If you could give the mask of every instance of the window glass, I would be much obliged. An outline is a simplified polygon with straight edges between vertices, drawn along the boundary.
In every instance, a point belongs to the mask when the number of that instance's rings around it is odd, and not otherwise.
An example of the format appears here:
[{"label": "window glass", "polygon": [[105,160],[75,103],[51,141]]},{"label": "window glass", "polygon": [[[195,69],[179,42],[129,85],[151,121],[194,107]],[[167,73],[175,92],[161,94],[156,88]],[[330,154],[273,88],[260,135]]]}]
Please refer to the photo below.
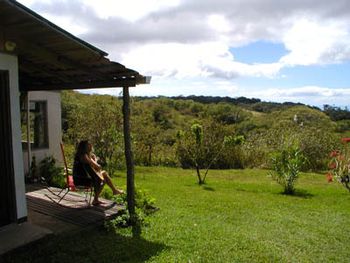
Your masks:
[{"label": "window glass", "polygon": [[[30,115],[30,141],[32,149],[44,148],[48,148],[48,134],[47,111],[47,101],[30,101],[29,105]],[[22,104],[23,106],[21,112],[21,118],[22,144],[23,148],[27,148],[27,116],[26,105]]]}]

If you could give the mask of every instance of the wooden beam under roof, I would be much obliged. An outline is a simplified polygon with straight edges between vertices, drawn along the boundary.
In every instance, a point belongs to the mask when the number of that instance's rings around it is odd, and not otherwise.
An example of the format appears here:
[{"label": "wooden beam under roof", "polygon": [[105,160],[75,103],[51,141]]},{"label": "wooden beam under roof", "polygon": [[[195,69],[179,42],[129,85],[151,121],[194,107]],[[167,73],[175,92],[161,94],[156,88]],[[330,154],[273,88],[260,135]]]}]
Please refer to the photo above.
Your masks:
[{"label": "wooden beam under roof", "polygon": [[93,79],[81,78],[80,80],[76,81],[77,78],[72,78],[67,81],[61,81],[57,78],[48,77],[42,76],[37,76],[33,74],[26,74],[24,71],[20,76],[19,80],[20,88],[21,90],[26,91],[54,90],[65,90],[80,89],[103,88],[113,88],[129,86],[127,87],[133,87],[139,84],[149,84],[149,77],[145,77],[141,75],[139,75],[128,77],[115,77],[102,80],[97,79]]},{"label": "wooden beam under roof", "polygon": [[102,81],[80,82],[65,83],[49,84],[44,84],[46,83],[38,84],[31,84],[27,82],[26,86],[22,85],[20,80],[20,85],[24,90],[29,91],[34,91],[57,90],[64,90],[83,89],[106,88],[118,88],[127,86],[128,87],[134,87],[138,84],[136,79],[120,79],[122,80],[108,81]]},{"label": "wooden beam under roof", "polygon": [[[16,53],[18,53],[19,57],[24,56],[24,57],[28,56],[35,57],[40,61],[44,61],[47,66],[53,66],[57,68],[64,69],[74,68],[78,70],[84,70],[82,71],[91,70],[86,66],[84,64],[65,57],[64,53],[55,53],[54,51],[50,50],[43,46],[39,46],[38,44],[33,44],[36,42],[29,42],[22,39],[18,38],[15,40],[17,45],[16,48]],[[100,57],[101,60],[104,57]]]}]

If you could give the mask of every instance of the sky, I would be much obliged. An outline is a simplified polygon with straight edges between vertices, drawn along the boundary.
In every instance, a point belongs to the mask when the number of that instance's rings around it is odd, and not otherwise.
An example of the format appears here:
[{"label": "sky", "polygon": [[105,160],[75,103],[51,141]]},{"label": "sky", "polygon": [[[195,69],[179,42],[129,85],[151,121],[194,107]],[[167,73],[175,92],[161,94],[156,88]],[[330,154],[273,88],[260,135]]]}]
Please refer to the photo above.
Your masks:
[{"label": "sky", "polygon": [[[130,90],[133,96],[179,96],[198,95],[258,98],[264,101],[283,102],[298,102],[322,108],[324,104],[342,107],[350,107],[350,0],[149,0],[20,0],[18,1],[74,35],[107,52],[109,58],[152,78],[151,85],[140,85]],[[87,92],[120,95],[120,89],[100,89]]]}]

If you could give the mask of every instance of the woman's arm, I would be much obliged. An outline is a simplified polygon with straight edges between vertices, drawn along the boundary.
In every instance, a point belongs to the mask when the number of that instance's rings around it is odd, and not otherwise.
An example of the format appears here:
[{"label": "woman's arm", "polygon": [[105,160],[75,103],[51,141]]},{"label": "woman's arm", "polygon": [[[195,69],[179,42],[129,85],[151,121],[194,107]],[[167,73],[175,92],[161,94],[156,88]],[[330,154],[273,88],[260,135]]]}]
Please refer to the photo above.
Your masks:
[{"label": "woman's arm", "polygon": [[82,158],[82,161],[89,164],[94,170],[99,171],[101,170],[101,166],[99,165],[95,159],[91,158],[90,158],[88,154],[84,154]]},{"label": "woman's arm", "polygon": [[90,155],[91,159],[97,162],[98,162],[99,159],[95,154],[91,153]]}]

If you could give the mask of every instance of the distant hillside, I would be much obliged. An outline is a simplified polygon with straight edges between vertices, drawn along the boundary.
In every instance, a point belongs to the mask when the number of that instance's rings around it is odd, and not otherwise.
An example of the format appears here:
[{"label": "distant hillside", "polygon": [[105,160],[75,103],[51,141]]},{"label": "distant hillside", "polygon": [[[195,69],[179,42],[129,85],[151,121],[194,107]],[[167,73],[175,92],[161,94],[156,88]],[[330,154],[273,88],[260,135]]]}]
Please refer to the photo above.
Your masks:
[{"label": "distant hillside", "polygon": [[[222,152],[212,167],[218,168],[268,167],[270,155],[284,145],[294,143],[298,143],[309,161],[307,169],[317,170],[326,168],[329,154],[340,142],[339,138],[350,135],[350,115],[348,111],[328,106],[323,110],[298,103],[285,102],[287,103],[264,102],[259,99],[201,96],[189,96],[167,97],[132,97],[131,110],[131,122],[135,162],[139,165],[160,165],[188,167],[188,162],[179,162],[179,134],[189,133],[193,124],[203,125],[204,137],[209,145],[222,141],[225,136],[241,136],[245,138],[245,143],[240,147]],[[74,145],[77,141],[87,138],[93,142],[100,156],[104,154],[110,159],[112,164],[122,167],[123,163],[123,133],[122,101],[120,97],[105,95],[89,95],[71,91],[64,91],[62,95],[62,124],[65,142]],[[104,149],[113,149],[113,155],[109,156],[104,153]]]},{"label": "distant hillside", "polygon": [[290,107],[297,106],[306,106],[315,109],[319,110],[319,108],[315,107],[308,106],[304,104],[300,103],[288,102],[281,103],[275,102],[264,102],[257,98],[253,98],[239,97],[234,98],[226,96],[225,97],[215,96],[199,96],[192,95],[188,96],[174,96],[170,97],[162,96],[154,96],[150,97],[140,96],[135,97],[136,100],[145,100],[156,99],[167,98],[175,100],[189,100],[205,104],[216,103],[214,104],[221,103],[227,103],[239,106],[249,110],[268,113],[277,110],[285,109]]}]

